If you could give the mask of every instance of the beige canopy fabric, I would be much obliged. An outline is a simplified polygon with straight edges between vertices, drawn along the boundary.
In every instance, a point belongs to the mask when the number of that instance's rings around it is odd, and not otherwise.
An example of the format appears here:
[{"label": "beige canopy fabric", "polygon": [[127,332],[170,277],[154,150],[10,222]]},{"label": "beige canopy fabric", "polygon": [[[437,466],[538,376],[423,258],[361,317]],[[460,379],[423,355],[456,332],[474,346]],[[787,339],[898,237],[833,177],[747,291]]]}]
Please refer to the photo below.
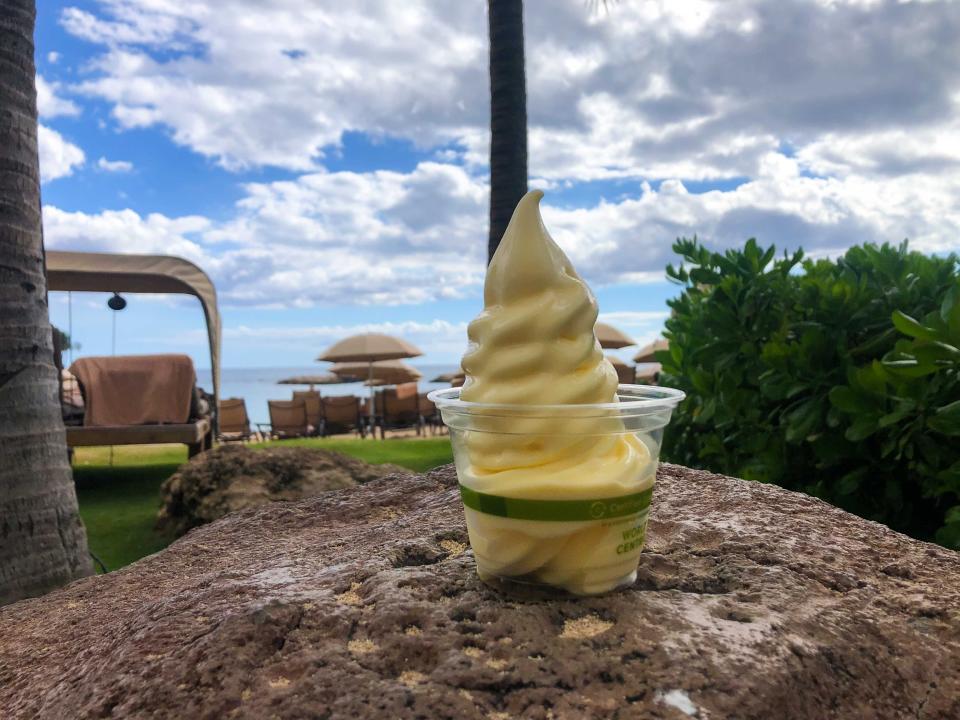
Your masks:
[{"label": "beige canopy fabric", "polygon": [[634,340],[618,329],[606,323],[601,322],[597,322],[595,326],[595,334],[602,348],[607,349],[618,349],[636,344]]},{"label": "beige canopy fabric", "polygon": [[615,367],[630,367],[627,363],[620,358],[616,356],[611,354],[607,354],[606,359]]},{"label": "beige canopy fabric", "polygon": [[370,379],[386,384],[398,384],[416,381],[422,377],[421,373],[411,366],[399,360],[390,360],[370,363],[361,363],[357,362],[337,364],[330,368],[332,372],[342,377],[350,377],[354,378],[368,375]]},{"label": "beige canopy fabric", "polygon": [[182,258],[170,256],[48,251],[46,255],[48,290],[71,291],[187,294],[199,298],[207,324],[214,398],[219,407],[221,327],[215,287],[209,277],[196,265]]},{"label": "beige canopy fabric", "polygon": [[[342,363],[359,362],[365,363],[386,360],[417,357],[423,354],[416,346],[399,338],[383,334],[373,333],[368,333],[349,337],[334,344],[321,354],[316,360]],[[366,374],[360,372],[359,377]]]},{"label": "beige canopy fabric", "polygon": [[655,353],[659,351],[664,351],[669,349],[669,344],[667,340],[661,338],[641,348],[634,357],[634,361],[638,363],[651,363],[656,361]]}]

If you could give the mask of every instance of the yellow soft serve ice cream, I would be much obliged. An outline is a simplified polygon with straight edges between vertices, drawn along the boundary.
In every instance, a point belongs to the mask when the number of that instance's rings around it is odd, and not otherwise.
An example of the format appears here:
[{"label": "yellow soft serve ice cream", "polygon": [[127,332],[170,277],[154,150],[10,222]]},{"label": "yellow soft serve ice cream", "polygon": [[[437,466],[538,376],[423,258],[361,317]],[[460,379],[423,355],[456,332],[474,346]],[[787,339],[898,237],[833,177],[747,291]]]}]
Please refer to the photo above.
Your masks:
[{"label": "yellow soft serve ice cream", "polygon": [[603,354],[593,332],[599,310],[595,297],[543,226],[539,211],[540,191],[530,192],[521,200],[488,269],[484,291],[485,309],[469,326],[470,347],[462,362],[466,377],[459,399],[476,404],[470,429],[453,436],[469,534],[481,577],[510,578],[549,584],[577,594],[597,594],[634,580],[642,544],[656,467],[657,445],[625,429],[615,409],[595,406],[617,401],[617,374]]}]

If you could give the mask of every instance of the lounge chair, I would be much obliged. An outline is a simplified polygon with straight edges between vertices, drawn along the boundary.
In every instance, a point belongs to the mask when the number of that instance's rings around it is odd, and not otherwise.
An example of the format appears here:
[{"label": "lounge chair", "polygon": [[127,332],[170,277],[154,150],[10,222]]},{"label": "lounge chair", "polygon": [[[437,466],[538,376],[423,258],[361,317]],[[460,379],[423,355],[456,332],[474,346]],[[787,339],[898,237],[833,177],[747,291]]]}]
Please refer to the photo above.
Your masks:
[{"label": "lounge chair", "polygon": [[618,382],[621,384],[635,384],[637,380],[636,373],[636,368],[633,366],[625,364],[616,364],[614,366],[617,372],[618,378]]},{"label": "lounge chair", "polygon": [[221,401],[220,406],[218,439],[222,442],[236,441],[245,442],[252,437],[249,418],[244,399],[240,398],[228,398]]},{"label": "lounge chair", "polygon": [[660,365],[653,365],[637,372],[637,377],[636,382],[639,384],[658,385],[660,373]]},{"label": "lounge chair", "polygon": [[[268,400],[268,406],[270,418],[269,430],[263,434],[274,439],[280,439],[306,437],[310,435],[312,430],[307,419],[306,406],[303,399],[287,401]],[[264,425],[258,424],[262,432]]]},{"label": "lounge chair", "polygon": [[420,413],[420,407],[419,396],[416,383],[408,383],[385,389],[376,395],[376,414],[375,423],[380,429],[381,439],[385,438],[385,429],[398,429],[415,427],[417,435],[421,435],[424,425],[424,420]]},{"label": "lounge chair", "polygon": [[325,436],[339,432],[347,432],[355,430],[362,438],[366,436],[366,424],[364,416],[361,410],[361,401],[356,396],[324,397],[321,401],[321,414],[319,428],[319,435]]},{"label": "lounge chair", "polygon": [[371,402],[369,398],[359,399],[359,409],[360,423],[365,427],[364,438],[366,430],[370,432],[371,436],[375,436],[374,425],[373,418],[372,420],[370,406]]},{"label": "lounge chair", "polygon": [[307,390],[303,391],[293,391],[293,400],[303,399],[305,403],[308,424],[317,432],[321,423],[321,394],[315,390]]},{"label": "lounge chair", "polygon": [[430,433],[442,432],[444,426],[441,420],[439,413],[435,404],[427,398],[427,393],[421,393],[419,396],[419,411],[424,423],[425,427],[430,429]]}]

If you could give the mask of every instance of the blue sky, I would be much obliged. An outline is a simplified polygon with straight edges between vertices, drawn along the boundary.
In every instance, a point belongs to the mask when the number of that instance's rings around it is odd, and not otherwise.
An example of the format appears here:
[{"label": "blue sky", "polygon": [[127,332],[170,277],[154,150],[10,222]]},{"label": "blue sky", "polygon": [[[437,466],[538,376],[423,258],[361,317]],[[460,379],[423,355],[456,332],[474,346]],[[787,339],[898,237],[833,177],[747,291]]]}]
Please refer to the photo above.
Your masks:
[{"label": "blue sky", "polygon": [[[291,0],[104,0],[38,3],[37,48],[45,234],[48,248],[183,255],[205,268],[217,284],[224,321],[224,366],[307,366],[326,345],[353,331],[378,330],[405,335],[424,349],[424,362],[454,363],[465,346],[465,324],[480,310],[486,236],[488,111],[484,3],[328,3]],[[910,240],[919,249],[940,253],[958,248],[960,136],[959,3],[870,0],[751,0],[617,3],[599,11],[578,0],[526,5],[531,187],[545,188],[544,221],[599,296],[602,316],[644,343],[656,336],[675,290],[662,276],[675,236],[696,234],[713,247],[734,247],[748,238],[832,255],[857,242]],[[193,300],[134,296],[117,319],[117,352],[187,351],[206,367],[202,315]],[[85,355],[111,352],[111,319],[104,296],[75,294],[71,299],[73,332]],[[51,297],[51,316],[60,327],[68,325],[66,296]]]}]

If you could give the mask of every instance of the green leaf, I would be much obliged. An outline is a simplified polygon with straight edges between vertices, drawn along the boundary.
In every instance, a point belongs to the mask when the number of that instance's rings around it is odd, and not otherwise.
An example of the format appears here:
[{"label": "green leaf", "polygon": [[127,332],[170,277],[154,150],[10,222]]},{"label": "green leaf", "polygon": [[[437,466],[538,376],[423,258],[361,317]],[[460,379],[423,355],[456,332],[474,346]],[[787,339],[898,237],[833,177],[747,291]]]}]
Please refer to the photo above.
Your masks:
[{"label": "green leaf", "polygon": [[946,524],[937,531],[935,536],[936,542],[946,547],[960,550],[960,522]]},{"label": "green leaf", "polygon": [[810,390],[811,386],[808,382],[800,382],[790,385],[785,392],[785,396],[787,399],[791,399],[800,394]]},{"label": "green leaf", "polygon": [[960,340],[960,281],[946,293],[940,308],[940,317],[947,326],[952,338],[956,340]]},{"label": "green leaf", "polygon": [[937,334],[931,329],[926,327],[913,318],[898,310],[892,313],[892,322],[897,329],[904,334],[914,338],[931,341],[938,339]]},{"label": "green leaf", "polygon": [[960,435],[960,400],[959,400],[938,408],[933,416],[928,419],[927,423],[928,427],[940,433],[951,436],[955,436]]},{"label": "green leaf", "polygon": [[879,427],[876,416],[871,415],[865,415],[857,418],[845,433],[845,437],[852,442],[858,442],[865,439],[877,431]]},{"label": "green leaf", "polygon": [[866,355],[874,352],[891,342],[896,336],[896,329],[891,327],[866,340],[849,352],[853,355]]},{"label": "green leaf", "polygon": [[776,250],[776,246],[770,246],[763,255],[760,260],[760,268],[763,269],[768,265],[773,258],[775,254]]},{"label": "green leaf", "polygon": [[857,370],[856,373],[856,380],[862,388],[872,395],[881,396],[885,395],[887,379],[887,374],[885,369],[879,360],[875,360],[871,364]]},{"label": "green leaf", "polygon": [[867,468],[859,468],[841,477],[837,487],[839,494],[846,496],[855,493],[859,488],[863,480],[867,473]]},{"label": "green leaf", "polygon": [[895,410],[879,418],[878,424],[881,429],[901,422],[904,418],[913,413],[916,408],[916,404],[911,401],[902,401]]},{"label": "green leaf", "polygon": [[791,443],[799,442],[807,438],[813,431],[821,418],[821,404],[819,399],[811,399],[800,404],[798,408],[789,414],[785,439]]},{"label": "green leaf", "polygon": [[941,360],[945,360],[953,362],[960,361],[960,349],[953,345],[948,343],[938,341],[934,341],[928,344],[920,344],[916,345],[915,355],[922,361],[926,358],[932,361]]},{"label": "green leaf", "polygon": [[715,397],[710,397],[703,405],[700,409],[697,419],[697,423],[705,424],[713,418],[716,410],[717,400]]},{"label": "green leaf", "polygon": [[848,386],[836,386],[829,391],[829,399],[833,406],[846,413],[852,414],[869,411],[873,408],[873,403],[867,398],[857,393]]}]

